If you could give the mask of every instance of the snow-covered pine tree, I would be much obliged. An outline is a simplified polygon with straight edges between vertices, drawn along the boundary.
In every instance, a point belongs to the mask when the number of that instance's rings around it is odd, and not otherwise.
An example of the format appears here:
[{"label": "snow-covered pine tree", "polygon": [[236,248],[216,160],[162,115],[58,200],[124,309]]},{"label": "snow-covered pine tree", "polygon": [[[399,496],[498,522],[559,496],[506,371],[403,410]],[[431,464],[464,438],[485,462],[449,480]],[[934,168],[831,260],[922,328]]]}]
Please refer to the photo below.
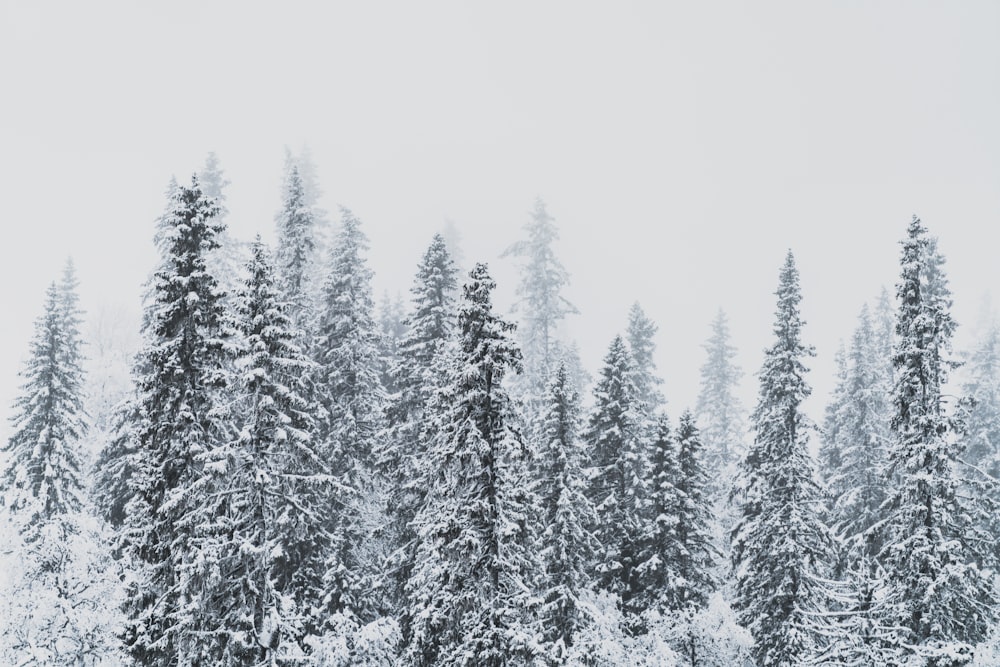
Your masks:
[{"label": "snow-covered pine tree", "polygon": [[314,222],[312,210],[305,202],[304,187],[297,166],[292,166],[286,178],[281,209],[276,216],[277,239],[275,260],[278,283],[284,298],[293,305],[293,319],[299,318],[299,314],[308,306],[308,292],[315,247],[314,232]]},{"label": "snow-covered pine tree", "polygon": [[[424,462],[433,431],[427,412],[430,401],[445,376],[446,346],[452,338],[456,322],[455,298],[458,286],[455,266],[442,236],[436,233],[420,261],[411,290],[411,308],[404,322],[404,332],[397,349],[399,360],[391,372],[395,393],[387,408],[388,432],[378,459],[379,468],[390,481],[389,511],[393,522],[395,546],[389,565],[388,576],[397,599],[404,599],[403,589],[410,575],[417,536],[410,525],[427,492],[428,482],[422,475],[427,472]],[[402,605],[402,627],[404,638],[408,639],[410,619],[406,616],[406,606]]]},{"label": "snow-covered pine tree", "polygon": [[877,341],[878,355],[884,366],[884,375],[890,379],[890,385],[894,385],[894,377],[895,369],[893,360],[896,336],[895,332],[896,324],[896,313],[889,290],[883,287],[880,292],[874,311],[873,324]]},{"label": "snow-covered pine tree", "polygon": [[275,664],[269,660],[279,655],[279,647],[311,630],[309,616],[322,600],[324,567],[328,539],[325,530],[327,508],[321,501],[320,486],[327,480],[313,440],[311,406],[304,397],[304,379],[310,364],[296,343],[296,333],[278,293],[266,249],[258,237],[252,247],[247,280],[238,300],[237,329],[241,335],[237,365],[236,402],[243,419],[238,438],[215,452],[212,460],[225,471],[214,500],[205,499],[215,522],[222,528],[214,537],[211,552],[222,576],[212,584],[220,602],[222,623],[228,637],[222,665]]},{"label": "snow-covered pine tree", "polygon": [[533,419],[543,403],[549,373],[554,367],[554,353],[559,324],[567,315],[578,313],[576,307],[561,294],[569,281],[569,274],[556,256],[554,246],[558,238],[558,230],[542,199],[537,198],[530,222],[523,227],[527,237],[507,247],[502,257],[514,256],[522,260],[522,279],[517,291],[519,299],[515,306],[522,315],[522,324],[519,328],[525,367],[524,379],[529,419]]},{"label": "snow-covered pine tree", "polygon": [[213,563],[203,558],[202,545],[206,537],[200,510],[212,489],[205,481],[213,475],[205,469],[205,460],[219,444],[229,441],[232,432],[223,408],[229,357],[226,348],[221,297],[215,278],[206,270],[206,254],[217,247],[216,236],[223,226],[214,219],[219,210],[213,200],[203,194],[195,176],[190,187],[177,187],[163,220],[163,261],[154,278],[146,323],[147,345],[137,362],[139,423],[135,428],[136,448],[129,459],[134,472],[129,482],[134,493],[127,506],[121,546],[136,572],[127,595],[126,610],[129,620],[124,633],[125,646],[134,660],[145,665],[216,664],[225,649],[226,635],[221,631],[215,603],[202,598],[214,576]]},{"label": "snow-covered pine tree", "polygon": [[1000,480],[1000,326],[994,320],[988,326],[967,357],[964,366],[966,380],[962,385],[962,393],[970,402],[966,419],[965,450],[963,460],[980,471],[978,474]]},{"label": "snow-covered pine tree", "polygon": [[714,486],[717,491],[728,490],[728,481],[735,472],[734,467],[743,454],[745,438],[744,434],[743,409],[736,395],[743,372],[734,362],[738,350],[732,345],[728,321],[724,312],[720,308],[712,324],[712,333],[704,348],[707,354],[700,371],[700,388],[695,409],[705,450],[705,462],[711,478],[720,481]]},{"label": "snow-covered pine tree", "polygon": [[302,203],[310,210],[313,221],[313,237],[314,246],[313,255],[317,260],[312,263],[313,270],[309,282],[314,283],[313,298],[317,297],[323,285],[326,274],[323,265],[323,260],[330,256],[334,248],[336,232],[335,226],[330,218],[329,212],[321,206],[320,200],[324,192],[320,185],[317,167],[313,159],[311,151],[307,145],[303,145],[296,155],[286,147],[283,176],[283,191],[287,192],[292,169],[297,169],[303,190]]},{"label": "snow-covered pine tree", "polygon": [[655,423],[655,428],[648,447],[647,497],[643,509],[643,550],[640,560],[641,592],[642,602],[637,606],[650,609],[674,608],[669,588],[671,583],[677,584],[677,556],[679,549],[676,530],[679,520],[680,493],[676,486],[681,474],[679,468],[679,455],[669,419],[665,414],[660,414]]},{"label": "snow-covered pine tree", "polygon": [[669,608],[676,610],[692,607],[702,609],[717,586],[714,573],[715,564],[719,555],[713,543],[711,527],[713,513],[707,491],[709,478],[702,459],[703,447],[700,440],[700,434],[691,412],[685,411],[681,416],[678,424],[675,447],[677,461],[674,467],[676,477],[670,481],[676,494],[676,500],[673,509],[674,522],[673,537],[675,544],[671,558],[674,576],[669,579],[663,597]]},{"label": "snow-covered pine tree", "polygon": [[521,370],[521,353],[511,337],[515,327],[494,314],[490,298],[495,285],[484,264],[477,264],[464,287],[458,322],[458,346],[449,368],[448,380],[433,400],[434,437],[422,476],[430,482],[428,494],[413,523],[420,540],[407,590],[413,627],[404,665],[504,667],[530,664],[532,635],[527,619],[530,594],[527,584],[537,565],[528,546],[527,516],[531,502],[528,489],[526,452],[512,401],[503,385],[506,374]]},{"label": "snow-covered pine tree", "polygon": [[[652,612],[649,618],[656,619],[664,615],[672,618],[690,620],[706,607],[709,598],[718,585],[715,571],[720,554],[714,544],[711,500],[707,491],[708,479],[702,458],[702,446],[691,411],[684,411],[675,436],[666,417],[661,415],[658,420],[656,435],[651,446],[648,499],[644,517],[646,531],[641,569],[642,574],[644,606]],[[691,654],[692,647],[687,645],[694,638],[682,633],[673,637],[672,647],[684,655]]]},{"label": "snow-covered pine tree", "polygon": [[[248,249],[245,241],[234,237],[225,226],[218,234],[216,240],[218,246],[206,255],[207,270],[217,279],[224,295],[225,306],[230,307],[230,295],[234,295],[240,286],[240,277],[247,258]],[[207,155],[204,167],[198,174],[198,179],[201,190],[206,197],[213,199],[219,210],[216,220],[224,224],[228,214],[225,191],[231,182],[226,179],[219,160],[213,151]]]},{"label": "snow-covered pine tree", "polygon": [[894,359],[896,375],[893,397],[892,440],[889,452],[891,491],[886,503],[885,540],[881,555],[888,583],[888,625],[902,625],[900,643],[930,666],[958,665],[971,658],[972,645],[982,641],[997,619],[998,598],[993,576],[997,565],[991,538],[982,534],[984,499],[977,495],[959,495],[960,480],[955,472],[960,450],[945,407],[942,386],[952,363],[946,358],[955,326],[950,314],[950,297],[943,272],[943,259],[920,220],[914,215],[902,245],[900,280],[897,287],[897,336]]},{"label": "snow-covered pine tree", "polygon": [[63,322],[62,327],[65,338],[65,348],[67,357],[82,367],[84,357],[82,349],[83,343],[81,330],[83,311],[79,304],[79,281],[77,277],[75,265],[72,259],[68,257],[58,286],[59,298],[59,307],[62,313]]},{"label": "snow-covered pine tree", "polygon": [[[202,191],[205,196],[214,199],[215,203],[219,207],[218,219],[222,220],[229,215],[226,205],[226,197],[225,190],[231,183],[225,176],[219,160],[215,152],[209,152],[202,170],[198,174],[198,180]],[[219,235],[224,237],[228,233],[224,231]]]},{"label": "snow-covered pine tree", "polygon": [[881,507],[886,497],[887,487],[885,475],[891,413],[890,398],[891,386],[869,310],[866,304],[862,309],[845,364],[842,388],[835,412],[829,413],[827,437],[832,441],[838,454],[828,475],[827,491],[830,499],[830,526],[846,546],[849,570],[857,570],[855,561],[864,556],[868,562],[874,560],[881,549],[881,538],[877,527],[883,517]]},{"label": "snow-covered pine tree", "polygon": [[591,558],[598,545],[591,531],[597,520],[593,507],[587,497],[582,465],[582,453],[577,437],[580,418],[579,400],[565,365],[560,363],[551,379],[545,414],[542,424],[535,490],[539,505],[538,545],[536,550],[542,562],[542,575],[539,584],[540,606],[538,610],[538,621],[544,644],[544,656],[548,664],[563,665],[576,634],[587,621],[580,605],[581,594],[589,588]]},{"label": "snow-covered pine tree", "polygon": [[329,273],[323,288],[313,346],[313,358],[317,363],[314,378],[316,398],[322,410],[317,425],[318,449],[338,484],[330,486],[330,532],[335,538],[328,575],[328,607],[333,612],[348,610],[366,621],[381,602],[372,595],[361,596],[361,588],[369,586],[380,574],[380,568],[386,554],[374,553],[364,555],[358,550],[377,547],[383,543],[374,536],[382,531],[384,508],[376,490],[375,464],[378,437],[384,425],[384,394],[379,375],[378,336],[371,285],[372,275],[364,256],[368,243],[359,219],[346,208],[342,210],[341,229],[329,261]]},{"label": "snow-covered pine tree", "polygon": [[834,362],[836,370],[836,380],[829,402],[826,406],[818,454],[819,472],[824,480],[829,480],[841,466],[843,440],[842,433],[842,416],[845,404],[849,399],[848,394],[848,369],[847,350],[842,339],[834,355]]},{"label": "snow-covered pine tree", "polygon": [[394,371],[400,365],[400,345],[406,334],[407,327],[405,319],[405,309],[402,298],[398,293],[392,298],[386,290],[381,301],[379,311],[379,346],[380,378],[387,395],[391,396],[399,390],[396,384]]},{"label": "snow-covered pine tree", "polygon": [[13,434],[3,448],[7,458],[0,482],[0,491],[11,530],[0,530],[7,537],[0,562],[0,603],[8,625],[0,635],[0,662],[15,665],[48,665],[109,664],[117,662],[115,624],[120,621],[115,610],[120,589],[117,569],[112,563],[101,532],[89,512],[81,466],[81,448],[88,421],[84,412],[77,285],[70,263],[60,284],[48,287],[43,313],[36,321],[28,359],[21,374],[24,381],[14,405]]},{"label": "snow-covered pine tree", "polygon": [[600,545],[594,567],[598,587],[619,597],[626,618],[633,618],[644,610],[645,599],[642,593],[641,569],[643,553],[644,529],[642,518],[647,495],[644,459],[647,445],[644,439],[643,418],[633,382],[632,360],[622,336],[616,336],[610,346],[594,392],[595,405],[584,436],[590,455],[591,476],[589,494],[598,516],[598,524],[592,529]]},{"label": "snow-covered pine tree", "polygon": [[805,379],[804,359],[814,354],[813,348],[802,343],[801,330],[799,274],[790,250],[780,272],[775,327],[775,343],[766,351],[764,364],[759,374],[759,399],[751,418],[755,437],[742,464],[735,494],[742,507],[732,538],[732,560],[735,589],[734,605],[741,621],[755,638],[754,655],[759,667],[790,667],[803,664],[820,641],[812,628],[815,615],[823,609],[823,592],[814,577],[823,574],[832,541],[818,517],[820,494],[808,448],[809,434],[813,427],[802,411],[802,403],[812,391]]},{"label": "snow-covered pine tree", "polygon": [[656,348],[655,337],[659,327],[648,317],[637,301],[631,308],[629,312],[626,336],[632,359],[632,372],[638,405],[645,416],[652,422],[657,412],[662,409],[666,401],[660,388],[664,381],[656,373],[656,366],[654,358]]},{"label": "snow-covered pine tree", "polygon": [[81,468],[80,442],[87,429],[87,419],[83,409],[83,373],[80,363],[79,335],[67,306],[67,295],[54,282],[47,290],[43,313],[36,322],[28,360],[21,374],[24,381],[14,405],[13,433],[3,449],[7,455],[3,478],[4,505],[25,518],[22,529],[28,533],[27,541],[33,541],[33,533],[55,518],[82,509],[84,485]]}]

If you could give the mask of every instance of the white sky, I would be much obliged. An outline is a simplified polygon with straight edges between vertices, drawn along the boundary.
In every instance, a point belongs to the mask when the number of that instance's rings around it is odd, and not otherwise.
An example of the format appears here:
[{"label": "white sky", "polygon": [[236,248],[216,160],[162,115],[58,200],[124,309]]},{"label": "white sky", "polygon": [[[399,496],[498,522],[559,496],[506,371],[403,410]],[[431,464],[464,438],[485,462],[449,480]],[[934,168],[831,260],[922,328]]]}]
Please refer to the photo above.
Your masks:
[{"label": "white sky", "polygon": [[762,349],[769,344],[778,268],[789,246],[796,254],[802,276],[807,341],[815,344],[813,417],[821,418],[838,340],[849,336],[862,303],[896,281],[899,241],[913,212],[923,217],[948,258],[958,322],[972,325],[984,292],[1000,293],[1000,262],[996,261],[1000,205],[1000,3],[992,2],[410,2],[0,2],[0,290],[4,311],[0,342],[0,419],[6,416],[45,288],[71,254],[78,265],[85,308],[137,307],[139,286],[152,262],[151,229],[171,173],[184,180],[215,150],[229,179],[230,223],[238,236],[273,232],[284,149],[309,144],[330,208],[351,206],[371,238],[377,293],[408,290],[417,259],[447,216],[460,225],[467,260],[488,260],[500,285],[499,303],[509,304],[517,275],[499,253],[519,236],[536,195],[545,197],[561,231],[560,255],[573,277],[569,296],[583,313],[569,322],[589,368],[596,370],[612,336],[624,328],[628,306],[638,299],[660,327],[658,362],[673,416],[693,402],[709,324],[718,306],[727,310],[744,369],[746,402],[752,404]]}]

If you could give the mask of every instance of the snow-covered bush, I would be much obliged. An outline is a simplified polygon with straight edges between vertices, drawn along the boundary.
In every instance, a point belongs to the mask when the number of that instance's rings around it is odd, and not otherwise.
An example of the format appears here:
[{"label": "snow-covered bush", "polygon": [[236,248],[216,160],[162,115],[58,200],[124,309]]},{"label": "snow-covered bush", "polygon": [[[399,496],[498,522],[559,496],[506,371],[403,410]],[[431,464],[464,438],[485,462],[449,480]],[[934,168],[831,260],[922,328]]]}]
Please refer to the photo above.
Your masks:
[{"label": "snow-covered bush", "polygon": [[319,637],[308,637],[306,642],[317,667],[392,667],[396,662],[401,643],[401,633],[397,620],[387,617],[382,617],[362,626],[355,617],[348,613],[340,613],[332,616],[329,620],[327,633]]},{"label": "snow-covered bush", "polygon": [[0,607],[4,620],[0,635],[0,665],[36,666],[111,667],[121,664],[117,635],[121,628],[122,585],[117,564],[111,559],[96,519],[85,515],[73,513],[46,523],[30,543],[24,540],[16,522],[4,519],[0,534],[3,546],[0,550]]}]

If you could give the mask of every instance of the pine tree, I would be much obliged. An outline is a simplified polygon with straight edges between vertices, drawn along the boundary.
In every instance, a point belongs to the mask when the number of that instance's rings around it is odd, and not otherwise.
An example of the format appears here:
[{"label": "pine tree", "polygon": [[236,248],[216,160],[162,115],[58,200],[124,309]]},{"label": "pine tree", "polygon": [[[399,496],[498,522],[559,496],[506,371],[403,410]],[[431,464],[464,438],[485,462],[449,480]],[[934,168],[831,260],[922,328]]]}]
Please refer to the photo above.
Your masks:
[{"label": "pine tree", "polygon": [[701,383],[695,411],[701,430],[701,435],[705,448],[706,465],[712,478],[721,480],[717,488],[727,487],[725,480],[731,476],[730,471],[743,454],[744,437],[743,409],[736,395],[743,372],[734,362],[738,350],[732,345],[728,322],[725,314],[720,308],[712,325],[712,335],[704,347],[708,355],[700,370]]},{"label": "pine tree", "polygon": [[[456,270],[443,237],[437,233],[421,259],[411,290],[411,309],[404,322],[405,331],[398,345],[398,362],[391,372],[395,394],[387,409],[388,432],[378,464],[392,484],[389,510],[394,522],[396,548],[390,564],[390,576],[396,598],[402,599],[404,586],[410,575],[417,537],[411,526],[417,510],[423,503],[429,482],[421,475],[429,441],[434,437],[427,407],[446,374],[443,364],[447,360],[446,347],[453,335],[456,322],[455,293],[457,289]],[[402,626],[404,636],[408,639],[410,622],[404,607]]]},{"label": "pine tree", "polygon": [[298,312],[307,307],[311,266],[314,260],[315,243],[314,236],[314,221],[312,209],[305,202],[304,187],[297,167],[293,166],[288,174],[284,188],[282,207],[276,218],[277,236],[276,267],[280,289],[285,299],[295,305],[293,316],[298,317]]},{"label": "pine tree", "polygon": [[656,346],[654,338],[658,330],[654,322],[648,318],[638,302],[630,308],[628,321],[627,338],[633,365],[633,381],[636,391],[636,398],[643,413],[651,422],[657,411],[661,410],[666,400],[658,387],[663,384],[663,379],[656,375],[656,365],[654,359]]},{"label": "pine tree", "polygon": [[237,400],[243,424],[238,438],[216,452],[213,462],[226,470],[211,513],[220,527],[211,549],[223,577],[215,583],[217,595],[223,600],[222,620],[229,637],[223,658],[226,664],[263,664],[275,655],[282,640],[295,639],[312,609],[321,602],[324,560],[328,539],[324,532],[326,508],[318,491],[326,476],[312,439],[313,423],[310,405],[304,397],[304,377],[310,365],[296,344],[293,326],[278,295],[266,250],[258,237],[253,245],[246,284],[238,300],[238,332],[242,334],[237,366],[239,373]]},{"label": "pine tree", "polygon": [[894,362],[896,377],[893,393],[892,444],[888,455],[893,484],[887,501],[886,538],[881,554],[888,579],[888,620],[905,628],[899,640],[932,666],[963,664],[956,656],[970,654],[972,645],[982,640],[997,618],[997,596],[990,569],[996,567],[989,539],[978,531],[985,518],[982,496],[961,497],[955,468],[960,452],[945,408],[942,387],[951,364],[946,357],[955,325],[950,314],[950,297],[943,271],[943,259],[920,220],[914,216],[902,245],[901,274],[897,289],[898,306]]},{"label": "pine tree", "polygon": [[87,432],[88,419],[83,409],[83,386],[77,281],[70,261],[59,285],[53,283],[47,290],[43,314],[36,321],[29,357],[22,373],[24,382],[14,406],[13,433],[3,450],[7,456],[0,489],[10,525],[0,565],[0,604],[9,626],[0,635],[0,662],[21,665],[78,665],[80,660],[116,659],[116,645],[113,626],[120,620],[114,612],[119,592],[117,568],[112,564],[101,533],[89,515],[81,463],[81,440]]},{"label": "pine tree", "polygon": [[484,264],[477,264],[465,285],[459,317],[459,341],[446,384],[435,398],[432,410],[438,421],[424,476],[432,485],[413,525],[420,538],[413,571],[407,588],[414,628],[406,656],[406,665],[472,665],[491,667],[528,664],[530,633],[526,625],[529,577],[536,566],[527,545],[527,512],[531,503],[526,490],[527,463],[514,409],[503,382],[508,373],[521,371],[521,354],[510,337],[515,327],[493,314],[490,296],[495,286]]},{"label": "pine tree", "polygon": [[554,368],[553,357],[559,324],[567,315],[578,313],[577,309],[561,293],[569,281],[569,274],[555,255],[554,245],[558,238],[558,230],[540,197],[535,203],[531,221],[524,228],[528,237],[508,247],[502,255],[522,258],[522,280],[517,291],[519,298],[516,306],[522,314],[521,339],[524,352],[526,391],[530,406],[539,403],[544,395],[549,372]]},{"label": "pine tree", "polygon": [[[26,518],[22,529],[32,534],[46,523],[64,514],[80,511],[83,504],[83,481],[81,467],[80,442],[87,430],[87,419],[82,407],[83,373],[80,363],[79,334],[76,328],[70,295],[53,283],[47,290],[44,311],[36,322],[28,361],[21,375],[24,381],[14,405],[13,433],[3,450],[7,453],[6,467],[3,472],[4,504]],[[34,537],[27,534],[29,543]]]},{"label": "pine tree", "polygon": [[834,362],[836,370],[836,382],[829,402],[826,407],[818,455],[820,471],[824,479],[828,480],[842,467],[842,449],[844,442],[842,419],[845,405],[851,397],[848,396],[849,386],[847,351],[842,339],[834,355]]},{"label": "pine tree", "polygon": [[643,601],[640,606],[644,608],[657,609],[673,608],[676,601],[671,594],[670,586],[677,583],[677,573],[679,546],[676,529],[679,523],[680,493],[676,485],[681,476],[678,450],[668,417],[662,414],[657,418],[654,431],[649,445],[647,478],[648,482],[647,501],[644,507],[643,522],[643,552],[640,558]]},{"label": "pine tree", "polygon": [[966,379],[962,386],[963,395],[971,401],[966,418],[966,428],[964,461],[978,469],[981,475],[987,475],[995,479],[1000,479],[1000,325],[992,321],[964,363]]},{"label": "pine tree", "polygon": [[686,411],[681,416],[677,429],[676,446],[677,459],[676,476],[671,482],[678,496],[673,514],[676,518],[674,537],[676,544],[676,556],[672,559],[675,576],[668,584],[666,599],[669,606],[674,609],[682,609],[688,607],[703,608],[716,587],[713,571],[718,554],[712,541],[711,528],[712,512],[707,493],[709,477],[702,461],[702,447],[699,431],[690,412]]},{"label": "pine tree", "polygon": [[890,412],[889,397],[891,388],[869,311],[866,305],[861,311],[844,370],[843,391],[835,412],[830,415],[831,428],[828,435],[835,444],[838,455],[833,467],[829,472],[828,491],[831,501],[830,521],[835,533],[846,542],[854,561],[862,555],[869,561],[874,559],[881,549],[881,540],[877,528],[883,518],[881,510],[887,491],[884,474],[887,458]]},{"label": "pine tree", "polygon": [[67,258],[58,288],[59,294],[59,307],[61,311],[63,320],[62,329],[66,337],[65,346],[67,359],[73,360],[82,367],[84,357],[82,349],[83,343],[81,331],[82,317],[84,313],[79,304],[79,281],[76,274],[76,269],[72,258]]},{"label": "pine tree", "polygon": [[[216,236],[217,247],[207,253],[206,258],[207,269],[219,282],[223,292],[223,298],[227,307],[232,305],[228,303],[230,294],[234,294],[239,287],[239,278],[246,260],[247,247],[244,242],[232,236],[227,228],[223,228]],[[204,167],[198,174],[198,182],[203,194],[214,201],[219,210],[215,220],[223,224],[228,216],[225,190],[231,183],[226,179],[219,160],[213,151],[207,155]]]},{"label": "pine tree", "polygon": [[732,558],[735,587],[734,605],[741,621],[755,637],[754,656],[760,667],[789,667],[802,664],[819,642],[811,618],[824,604],[815,576],[824,572],[824,561],[832,544],[818,517],[819,490],[808,449],[808,435],[812,428],[801,407],[811,390],[805,379],[804,359],[815,353],[801,341],[801,331],[799,274],[790,251],[780,273],[774,343],[767,351],[761,372],[758,404],[751,417],[755,438],[741,466],[741,477],[737,493],[741,502],[741,516],[732,536]]},{"label": "pine tree", "polygon": [[378,481],[374,476],[378,436],[384,425],[384,395],[379,376],[378,341],[371,284],[372,274],[363,256],[368,244],[358,220],[348,209],[343,209],[341,231],[330,259],[329,274],[323,289],[312,355],[317,364],[314,381],[318,402],[322,410],[317,426],[319,449],[337,483],[331,490],[330,504],[333,508],[329,530],[335,539],[328,574],[328,608],[334,612],[347,610],[366,618],[380,601],[360,594],[378,575],[380,563],[360,556],[357,549],[376,544],[374,533],[382,529],[378,496],[375,486]]},{"label": "pine tree", "polygon": [[380,380],[388,395],[395,394],[398,390],[395,379],[394,371],[400,364],[400,345],[406,334],[405,308],[401,297],[398,293],[394,298],[390,297],[389,293],[385,291],[380,305],[379,314],[379,346]]},{"label": "pine tree", "polygon": [[538,612],[547,661],[554,665],[564,664],[568,650],[573,646],[574,636],[586,621],[580,602],[581,594],[588,588],[590,560],[598,545],[591,531],[597,520],[594,510],[587,497],[577,433],[579,426],[579,400],[564,364],[559,364],[550,383],[535,484],[540,510],[539,545],[536,549],[542,562],[543,573],[539,587],[542,602]]},{"label": "pine tree", "polygon": [[623,613],[634,616],[643,611],[641,571],[644,531],[642,516],[647,494],[644,465],[646,446],[642,415],[638,404],[630,355],[622,338],[618,335],[610,346],[594,392],[595,407],[584,436],[591,458],[592,473],[589,492],[598,516],[598,523],[593,532],[601,546],[596,557],[595,571],[598,587],[619,597]]},{"label": "pine tree", "polygon": [[302,203],[311,212],[314,245],[313,256],[318,259],[312,263],[313,268],[309,281],[313,283],[316,292],[322,289],[325,277],[322,259],[330,256],[333,251],[336,240],[336,230],[327,210],[322,207],[320,201],[324,192],[319,183],[318,170],[308,146],[303,145],[295,155],[286,146],[283,176],[283,192],[288,192],[292,169],[297,170],[302,188]]},{"label": "pine tree", "polygon": [[204,499],[211,493],[215,473],[204,465],[216,447],[231,437],[220,394],[227,384],[227,360],[220,294],[214,277],[206,270],[206,254],[217,247],[216,237],[222,226],[214,220],[218,210],[213,201],[202,193],[195,177],[190,187],[177,187],[164,218],[162,243],[167,253],[153,283],[147,328],[149,343],[137,364],[140,422],[136,427],[137,447],[131,459],[133,496],[128,503],[121,546],[138,571],[127,596],[126,611],[130,619],[125,631],[125,645],[135,661],[148,665],[215,663],[224,649],[225,639],[216,616],[217,606],[202,597],[213,579],[212,562],[202,557],[208,528],[201,525]]}]

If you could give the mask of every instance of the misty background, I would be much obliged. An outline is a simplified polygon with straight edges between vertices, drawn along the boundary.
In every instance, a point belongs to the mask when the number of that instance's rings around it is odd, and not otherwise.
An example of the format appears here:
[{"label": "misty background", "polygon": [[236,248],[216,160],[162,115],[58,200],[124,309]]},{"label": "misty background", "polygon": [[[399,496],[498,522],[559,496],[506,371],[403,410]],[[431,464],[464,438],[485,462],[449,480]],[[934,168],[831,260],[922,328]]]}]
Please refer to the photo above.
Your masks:
[{"label": "misty background", "polygon": [[659,326],[657,362],[672,416],[693,403],[710,322],[718,308],[726,310],[744,372],[743,401],[752,408],[763,348],[770,342],[778,270],[789,247],[801,270],[806,341],[815,345],[810,413],[818,421],[834,380],[833,352],[854,327],[859,308],[897,280],[900,241],[914,212],[939,239],[955,299],[959,349],[966,345],[985,299],[1000,292],[996,226],[1000,220],[1000,5],[991,2],[539,3],[387,2],[253,6],[249,3],[0,2],[0,276],[4,308],[0,351],[0,434],[5,435],[21,366],[47,284],[58,278],[67,255],[76,260],[88,337],[100,321],[123,321],[136,333],[141,285],[153,265],[152,231],[171,174],[184,184],[214,150],[231,184],[226,192],[231,234],[272,240],[285,152],[309,147],[332,219],[340,203],[353,209],[370,239],[376,294],[407,295],[419,257],[448,218],[461,233],[465,265],[486,260],[497,280],[500,307],[509,311],[517,281],[516,263],[499,255],[521,235],[536,196],[544,197],[561,233],[557,254],[572,275],[566,295],[581,311],[565,323],[592,373],[636,300]]}]

